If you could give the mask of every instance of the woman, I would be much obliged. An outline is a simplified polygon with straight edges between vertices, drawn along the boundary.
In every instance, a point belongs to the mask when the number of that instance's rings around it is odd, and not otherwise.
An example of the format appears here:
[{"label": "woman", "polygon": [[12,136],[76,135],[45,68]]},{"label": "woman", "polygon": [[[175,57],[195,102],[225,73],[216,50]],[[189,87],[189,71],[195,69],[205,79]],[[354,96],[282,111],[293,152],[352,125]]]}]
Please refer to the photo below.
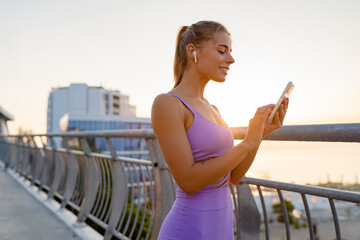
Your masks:
[{"label": "woman", "polygon": [[164,221],[157,239],[187,239],[191,240],[202,239],[226,240],[233,239],[233,209],[228,184],[237,184],[243,177],[253,162],[258,148],[264,136],[282,125],[288,104],[288,98],[284,101],[271,124],[267,124],[266,121],[274,105],[268,105],[259,108],[250,122],[245,139],[239,144],[234,147],[232,133],[215,106],[210,104],[203,96],[205,87],[210,80],[217,82],[224,82],[230,66],[235,61],[231,55],[231,41],[230,34],[224,26],[216,22],[210,21],[201,21],[188,27],[184,26],[180,28],[177,37],[174,64],[174,73],[175,87],[168,93],[157,96],[152,106],[152,125],[160,145],[165,160],[178,186],[176,200],[171,210]]}]

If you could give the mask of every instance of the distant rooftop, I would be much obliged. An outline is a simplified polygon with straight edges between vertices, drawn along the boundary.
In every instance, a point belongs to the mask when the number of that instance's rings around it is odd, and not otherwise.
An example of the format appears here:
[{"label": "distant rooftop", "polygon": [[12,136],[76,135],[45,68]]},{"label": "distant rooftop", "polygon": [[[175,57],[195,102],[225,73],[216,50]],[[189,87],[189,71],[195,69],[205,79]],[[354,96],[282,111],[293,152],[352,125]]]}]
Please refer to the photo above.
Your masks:
[{"label": "distant rooftop", "polygon": [[10,121],[14,119],[14,117],[3,108],[0,106],[0,118],[6,120],[4,121],[9,121],[10,119]]},{"label": "distant rooftop", "polygon": [[[63,89],[67,89],[72,85],[84,85],[88,87],[88,88],[95,89],[104,89],[104,90],[106,89],[102,86],[87,86],[87,84],[85,83],[71,83],[70,86],[62,87],[53,87],[52,90]],[[120,94],[120,91],[118,90],[110,90],[114,92],[119,92]]]}]

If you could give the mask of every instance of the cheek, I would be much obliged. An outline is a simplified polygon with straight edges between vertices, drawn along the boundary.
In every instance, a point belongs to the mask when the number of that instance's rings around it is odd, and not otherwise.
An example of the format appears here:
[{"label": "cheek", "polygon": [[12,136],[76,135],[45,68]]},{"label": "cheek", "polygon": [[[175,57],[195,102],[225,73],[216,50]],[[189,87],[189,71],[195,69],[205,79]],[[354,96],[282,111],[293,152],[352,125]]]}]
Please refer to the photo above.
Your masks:
[{"label": "cheek", "polygon": [[210,61],[206,61],[205,63],[204,61],[198,69],[199,71],[200,72],[205,75],[211,75],[209,76],[216,74],[217,70],[217,64],[213,63],[215,62]]}]

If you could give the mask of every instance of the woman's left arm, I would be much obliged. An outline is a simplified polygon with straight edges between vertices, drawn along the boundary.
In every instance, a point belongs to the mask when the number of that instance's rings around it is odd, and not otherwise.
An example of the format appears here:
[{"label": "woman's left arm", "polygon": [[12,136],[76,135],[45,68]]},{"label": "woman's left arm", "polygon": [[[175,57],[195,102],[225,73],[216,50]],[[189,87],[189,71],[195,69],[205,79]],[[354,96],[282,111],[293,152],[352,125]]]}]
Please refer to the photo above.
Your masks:
[{"label": "woman's left arm", "polygon": [[[245,157],[243,161],[234,168],[231,173],[230,182],[235,185],[235,184],[239,183],[246,173],[252,164],[254,160],[260,145],[257,148],[252,151]],[[288,98],[284,100],[284,101],[279,108],[278,112],[276,112],[273,122],[270,124],[266,123],[263,136],[264,137],[269,133],[281,127],[283,123],[286,113],[288,106],[289,100]]]}]

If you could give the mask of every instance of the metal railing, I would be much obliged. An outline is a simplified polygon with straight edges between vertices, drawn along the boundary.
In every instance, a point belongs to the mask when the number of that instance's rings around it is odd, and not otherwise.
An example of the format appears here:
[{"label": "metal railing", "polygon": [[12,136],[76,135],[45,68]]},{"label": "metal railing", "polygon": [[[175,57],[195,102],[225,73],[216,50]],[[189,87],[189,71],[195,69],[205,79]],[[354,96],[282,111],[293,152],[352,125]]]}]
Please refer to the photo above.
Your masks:
[{"label": "metal railing", "polygon": [[[121,239],[156,239],[162,222],[175,200],[176,187],[162,155],[155,136],[151,129],[135,130],[102,131],[84,132],[71,132],[55,134],[7,135],[0,136],[0,159],[4,162],[6,167],[16,172],[28,180],[41,191],[46,193],[48,198],[57,200],[62,208],[66,208],[72,211],[77,217],[77,226],[81,226],[85,222],[95,228],[107,239],[114,237]],[[240,184],[230,186],[234,207],[236,239],[259,239],[261,225],[265,227],[266,239],[269,239],[269,223],[262,189],[271,189],[278,194],[284,216],[287,240],[291,238],[286,205],[283,195],[283,190],[298,193],[302,196],[308,226],[310,239],[315,239],[312,223],[313,219],[307,201],[307,196],[317,196],[327,198],[331,207],[335,231],[337,240],[342,238],[334,200],[339,200],[347,202],[360,203],[360,193],[335,190],[323,188],[276,182],[258,179],[244,178]],[[337,124],[334,125],[285,126],[266,137],[267,140],[360,142],[360,124]],[[118,155],[111,141],[116,138],[140,138],[146,140],[148,151],[151,161]],[[89,145],[89,138],[105,138],[111,154],[94,152]],[[232,128],[235,139],[241,139],[245,136],[246,128]],[[254,193],[249,186],[255,186],[261,201],[261,208],[255,203]],[[80,143],[81,149],[74,150],[69,143],[71,139],[75,139]],[[56,146],[53,138],[61,138],[62,146]],[[43,146],[37,145],[40,140]]]}]

